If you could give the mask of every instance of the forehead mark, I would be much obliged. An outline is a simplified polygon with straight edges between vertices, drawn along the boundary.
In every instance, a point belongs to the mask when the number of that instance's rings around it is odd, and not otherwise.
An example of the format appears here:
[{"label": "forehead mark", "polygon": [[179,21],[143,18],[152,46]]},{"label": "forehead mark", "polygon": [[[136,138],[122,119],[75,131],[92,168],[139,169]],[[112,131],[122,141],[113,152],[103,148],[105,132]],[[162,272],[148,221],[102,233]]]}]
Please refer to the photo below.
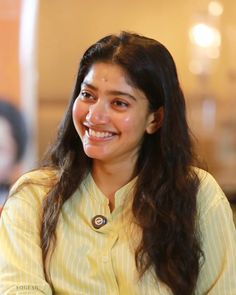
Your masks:
[{"label": "forehead mark", "polygon": [[109,81],[108,80],[107,77],[102,77],[101,80],[105,82]]}]

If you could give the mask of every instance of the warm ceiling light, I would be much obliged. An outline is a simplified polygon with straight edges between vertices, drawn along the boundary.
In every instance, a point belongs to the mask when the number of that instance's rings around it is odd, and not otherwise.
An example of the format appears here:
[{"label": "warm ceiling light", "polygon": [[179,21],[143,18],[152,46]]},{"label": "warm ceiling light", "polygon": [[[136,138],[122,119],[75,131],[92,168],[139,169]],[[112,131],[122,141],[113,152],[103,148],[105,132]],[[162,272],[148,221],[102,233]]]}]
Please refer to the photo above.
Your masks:
[{"label": "warm ceiling light", "polygon": [[220,46],[221,40],[221,36],[218,30],[206,24],[202,23],[197,23],[199,24],[194,25],[191,30],[190,33],[190,38],[192,42],[201,47],[209,47],[213,46],[215,47]]},{"label": "warm ceiling light", "polygon": [[211,1],[208,6],[208,9],[209,13],[215,16],[220,16],[223,12],[223,5],[218,1]]}]

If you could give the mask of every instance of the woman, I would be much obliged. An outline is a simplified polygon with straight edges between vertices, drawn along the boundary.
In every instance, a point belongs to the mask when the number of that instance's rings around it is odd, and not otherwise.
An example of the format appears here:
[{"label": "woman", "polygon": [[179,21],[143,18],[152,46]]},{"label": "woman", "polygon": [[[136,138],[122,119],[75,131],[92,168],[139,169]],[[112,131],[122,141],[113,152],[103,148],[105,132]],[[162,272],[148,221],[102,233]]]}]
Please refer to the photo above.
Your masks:
[{"label": "woman", "polygon": [[27,128],[22,113],[12,104],[8,101],[0,97],[0,208],[4,203],[6,198],[9,192],[10,186],[16,179],[20,165],[26,149],[27,141]]},{"label": "woman", "polygon": [[16,183],[3,210],[1,221],[0,294],[7,294],[84,294],[146,294],[169,294],[180,295],[201,294],[236,295],[236,239],[231,210],[225,196],[213,178],[206,172],[194,167],[194,156],[185,114],[185,102],[179,83],[174,62],[168,50],[159,42],[139,35],[123,32],[118,36],[112,35],[101,39],[86,51],[81,61],[73,97],[57,137],[41,169],[27,174]]}]

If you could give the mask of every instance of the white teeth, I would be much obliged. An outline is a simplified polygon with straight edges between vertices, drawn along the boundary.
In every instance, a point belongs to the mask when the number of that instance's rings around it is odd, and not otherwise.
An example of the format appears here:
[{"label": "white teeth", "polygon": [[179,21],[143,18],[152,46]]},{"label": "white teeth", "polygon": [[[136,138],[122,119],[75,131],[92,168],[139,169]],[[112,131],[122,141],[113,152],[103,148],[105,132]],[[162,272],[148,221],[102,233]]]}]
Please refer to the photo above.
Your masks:
[{"label": "white teeth", "polygon": [[111,137],[113,134],[109,132],[103,132],[95,131],[91,129],[89,129],[89,136],[100,138],[104,138]]}]

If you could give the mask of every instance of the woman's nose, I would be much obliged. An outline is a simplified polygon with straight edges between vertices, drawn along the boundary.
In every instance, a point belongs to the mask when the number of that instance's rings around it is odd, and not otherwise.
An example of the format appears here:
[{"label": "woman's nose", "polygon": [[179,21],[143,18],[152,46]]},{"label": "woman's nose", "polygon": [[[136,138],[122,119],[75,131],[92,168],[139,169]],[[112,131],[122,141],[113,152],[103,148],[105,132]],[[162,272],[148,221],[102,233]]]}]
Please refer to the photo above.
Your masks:
[{"label": "woman's nose", "polygon": [[97,101],[97,102],[89,106],[88,114],[86,116],[86,120],[90,123],[94,125],[99,124],[104,124],[108,123],[109,119],[108,107],[107,106],[104,102]]}]

